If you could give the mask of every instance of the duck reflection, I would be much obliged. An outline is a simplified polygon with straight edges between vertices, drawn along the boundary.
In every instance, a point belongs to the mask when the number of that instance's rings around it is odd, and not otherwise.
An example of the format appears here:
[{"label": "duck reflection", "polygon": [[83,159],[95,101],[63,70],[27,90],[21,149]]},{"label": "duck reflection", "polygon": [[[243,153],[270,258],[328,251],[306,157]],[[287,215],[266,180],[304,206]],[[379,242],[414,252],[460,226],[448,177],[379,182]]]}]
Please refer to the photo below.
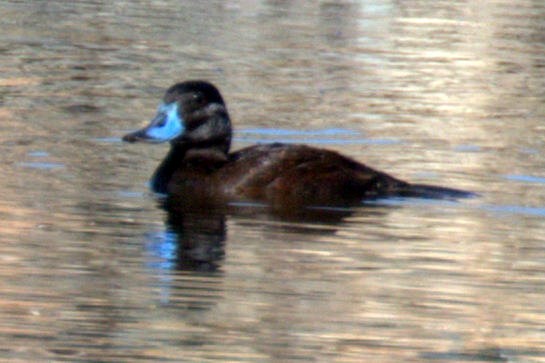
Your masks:
[{"label": "duck reflection", "polygon": [[[159,205],[166,213],[166,227],[165,232],[159,244],[154,248],[155,254],[160,256],[162,261],[166,261],[162,267],[184,271],[218,272],[225,255],[225,243],[227,236],[227,218],[232,219],[235,223],[243,225],[249,221],[253,223],[260,220],[265,222],[276,221],[280,223],[266,223],[264,228],[308,232],[308,223],[315,225],[328,225],[325,229],[330,233],[334,232],[331,227],[339,224],[347,217],[353,213],[354,209],[332,208],[309,208],[296,210],[282,209],[272,209],[264,205],[255,204],[231,204],[222,206],[205,204],[197,205],[181,201],[175,198],[167,198],[159,201]],[[316,233],[316,227],[311,230]]]},{"label": "duck reflection", "polygon": [[221,210],[204,208],[194,208],[190,209],[179,207],[175,207],[167,200],[161,200],[158,205],[166,211],[166,224],[165,237],[159,252],[163,260],[168,262],[170,269],[182,271],[216,272],[225,254],[224,246],[226,237],[226,215]]},{"label": "duck reflection", "polygon": [[215,305],[222,292],[222,278],[223,274],[220,267],[225,255],[226,223],[226,217],[224,213],[210,209],[203,209],[169,208],[169,201],[160,199],[158,204],[166,213],[165,228],[159,232],[155,232],[148,236],[146,246],[149,257],[145,265],[153,275],[159,299],[163,307],[170,306],[179,308],[183,305],[185,313],[192,312],[208,311],[210,307]]},{"label": "duck reflection", "polygon": [[224,270],[222,268],[226,253],[225,247],[228,236],[228,225],[250,230],[259,226],[259,230],[264,236],[286,232],[321,238],[325,235],[334,234],[347,218],[356,215],[370,216],[386,214],[388,207],[363,206],[351,209],[333,208],[310,208],[294,210],[281,210],[263,205],[243,204],[236,205],[232,204],[223,206],[187,203],[175,198],[160,199],[158,205],[166,214],[165,230],[148,239],[147,248],[152,256],[146,265],[154,272],[161,303],[165,306],[185,306],[185,311],[197,312],[211,309],[222,295]]}]

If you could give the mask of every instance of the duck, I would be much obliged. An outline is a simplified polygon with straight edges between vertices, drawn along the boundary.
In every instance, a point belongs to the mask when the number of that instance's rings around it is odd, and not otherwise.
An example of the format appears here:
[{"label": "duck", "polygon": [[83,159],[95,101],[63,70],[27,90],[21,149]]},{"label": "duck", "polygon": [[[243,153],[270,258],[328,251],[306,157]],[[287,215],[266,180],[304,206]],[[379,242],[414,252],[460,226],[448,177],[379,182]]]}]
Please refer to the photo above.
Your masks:
[{"label": "duck", "polygon": [[231,152],[232,125],[225,101],[216,86],[205,80],[190,80],[174,84],[167,89],[155,115],[147,126],[123,136],[122,140],[129,143],[141,142],[150,143],[170,142],[170,150],[153,174],[150,185],[153,192],[175,198],[181,203],[224,205],[231,203],[259,203],[286,210],[308,207],[341,207],[358,205],[370,199],[393,197],[406,197],[452,199],[471,197],[473,193],[457,189],[424,184],[410,183],[368,166],[336,151],[301,144],[281,143],[266,143],[250,146]]}]

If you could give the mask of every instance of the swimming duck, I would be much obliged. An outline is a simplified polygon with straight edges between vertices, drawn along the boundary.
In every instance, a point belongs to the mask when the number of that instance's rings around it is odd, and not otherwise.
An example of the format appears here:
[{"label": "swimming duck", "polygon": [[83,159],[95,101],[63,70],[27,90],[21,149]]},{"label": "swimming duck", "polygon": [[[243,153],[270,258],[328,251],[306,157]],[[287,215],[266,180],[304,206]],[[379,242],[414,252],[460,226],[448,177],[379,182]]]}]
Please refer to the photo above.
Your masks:
[{"label": "swimming duck", "polygon": [[216,87],[207,81],[185,81],[171,86],[166,92],[155,116],[147,126],[140,130],[124,135],[123,140],[130,143],[142,141],[152,143],[170,142],[170,150],[151,178],[151,190],[183,201],[204,201],[219,205],[234,202],[258,202],[281,208],[295,208],[307,206],[343,206],[356,205],[367,199],[392,196],[435,198],[455,198],[468,197],[473,194],[460,190],[420,184],[412,184],[376,170],[334,151],[304,145],[275,143],[250,146],[230,153],[232,134],[231,122],[224,100]]}]

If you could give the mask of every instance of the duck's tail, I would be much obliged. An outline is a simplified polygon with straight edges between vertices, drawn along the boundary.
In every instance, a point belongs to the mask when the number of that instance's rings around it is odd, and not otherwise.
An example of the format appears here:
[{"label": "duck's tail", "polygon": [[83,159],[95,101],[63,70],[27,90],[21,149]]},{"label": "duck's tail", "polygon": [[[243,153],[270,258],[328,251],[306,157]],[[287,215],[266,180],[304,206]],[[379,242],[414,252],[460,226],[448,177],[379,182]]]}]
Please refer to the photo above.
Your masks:
[{"label": "duck's tail", "polygon": [[424,184],[405,184],[398,189],[397,194],[402,197],[418,198],[435,199],[453,199],[474,198],[480,196],[473,192],[466,191],[457,189]]}]

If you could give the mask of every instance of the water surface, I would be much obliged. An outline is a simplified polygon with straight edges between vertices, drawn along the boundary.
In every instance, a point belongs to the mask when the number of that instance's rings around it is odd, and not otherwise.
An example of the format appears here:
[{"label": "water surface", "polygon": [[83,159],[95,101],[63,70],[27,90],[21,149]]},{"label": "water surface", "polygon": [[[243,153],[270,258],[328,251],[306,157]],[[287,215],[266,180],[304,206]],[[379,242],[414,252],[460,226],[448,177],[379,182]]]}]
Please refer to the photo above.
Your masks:
[{"label": "water surface", "polygon": [[[0,357],[7,362],[226,362],[543,362],[545,355],[545,153],[545,5],[540,1],[347,1],[337,2],[245,1],[167,2],[0,1],[2,33],[0,40],[0,161],[4,167],[0,185]],[[477,191],[482,197],[458,202],[397,199],[362,204],[360,208],[316,210],[291,218],[270,215],[261,205],[239,205],[227,212],[200,210],[168,214],[147,188],[146,182],[168,146],[125,145],[118,138],[151,118],[164,89],[176,81],[200,78],[211,80],[222,89],[235,125],[235,149],[257,142],[302,142],[339,151],[403,179]]]}]

